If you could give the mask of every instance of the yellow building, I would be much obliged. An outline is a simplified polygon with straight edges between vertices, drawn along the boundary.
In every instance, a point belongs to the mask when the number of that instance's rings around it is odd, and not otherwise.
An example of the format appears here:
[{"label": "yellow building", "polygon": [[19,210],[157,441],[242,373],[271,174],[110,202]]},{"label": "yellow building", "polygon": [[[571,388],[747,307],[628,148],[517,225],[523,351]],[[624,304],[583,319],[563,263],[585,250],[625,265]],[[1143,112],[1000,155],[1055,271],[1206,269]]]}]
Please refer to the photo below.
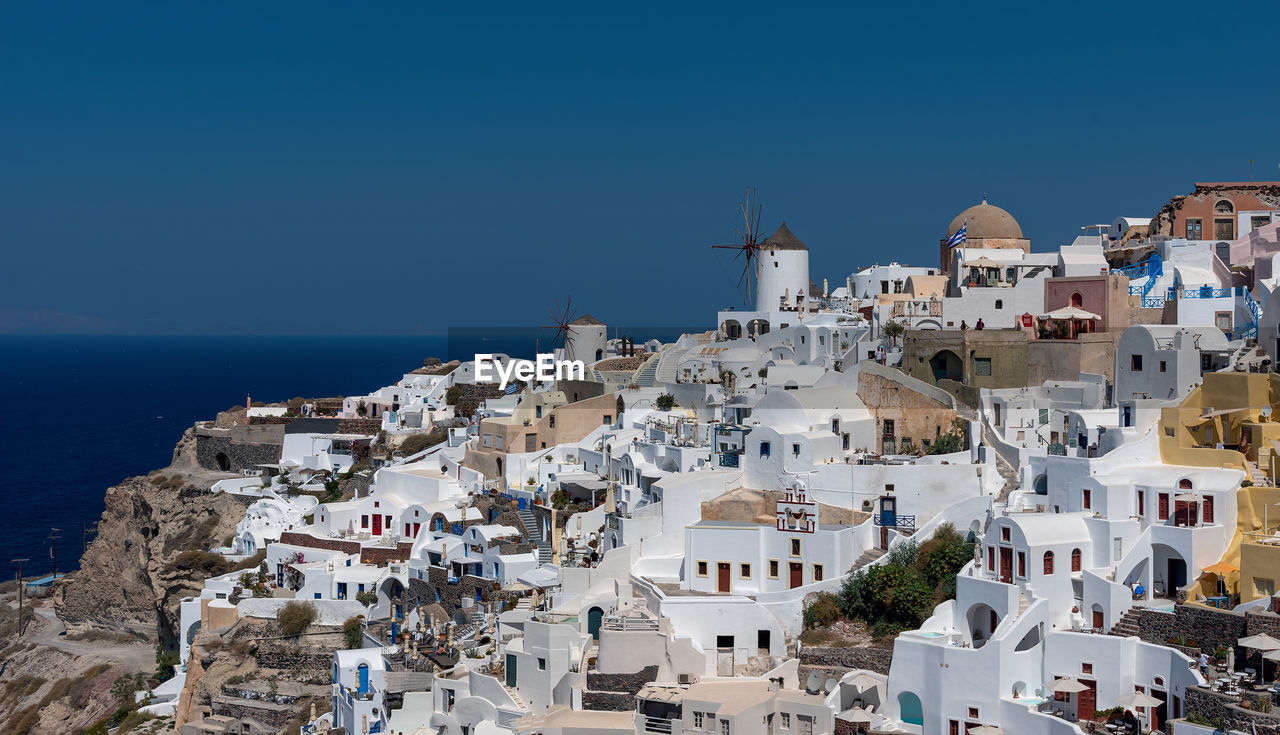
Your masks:
[{"label": "yellow building", "polygon": [[1163,409],[1158,431],[1161,460],[1167,464],[1243,469],[1249,479],[1237,494],[1237,529],[1217,571],[1208,572],[1188,586],[1188,602],[1195,602],[1198,595],[1211,596],[1217,594],[1219,578],[1245,602],[1273,595],[1280,576],[1280,490],[1275,485],[1280,427],[1276,409],[1280,409],[1280,376],[1269,374],[1227,373],[1205,373],[1202,385],[1191,392],[1181,405]]}]

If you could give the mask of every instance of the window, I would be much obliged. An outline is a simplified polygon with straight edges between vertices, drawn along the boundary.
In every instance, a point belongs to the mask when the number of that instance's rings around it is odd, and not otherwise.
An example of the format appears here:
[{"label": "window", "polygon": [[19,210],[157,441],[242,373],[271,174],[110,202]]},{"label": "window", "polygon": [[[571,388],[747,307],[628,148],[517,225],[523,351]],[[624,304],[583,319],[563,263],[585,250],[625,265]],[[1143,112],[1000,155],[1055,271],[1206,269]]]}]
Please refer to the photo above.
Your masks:
[{"label": "window", "polygon": [[1026,553],[1023,551],[1018,551],[1017,556],[1017,576],[1021,578],[1026,578]]},{"label": "window", "polygon": [[782,729],[788,729],[790,726],[790,713],[780,713],[781,725]]},{"label": "window", "polygon": [[1215,326],[1224,331],[1229,331],[1232,326],[1232,315],[1230,311],[1215,311]]},{"label": "window", "polygon": [[771,559],[768,563],[768,576],[772,579],[777,579],[779,576],[779,569],[780,565],[778,560]]},{"label": "window", "polygon": [[1043,558],[1044,575],[1052,575],[1054,572],[1054,555],[1052,551],[1046,551]]},{"label": "window", "polygon": [[1006,542],[1010,541],[1011,535],[1009,526],[1002,526],[1000,531],[1001,539],[1002,541]]},{"label": "window", "polygon": [[801,553],[801,542],[799,538],[794,538],[790,540],[790,552],[792,556],[799,556]]},{"label": "window", "polygon": [[1158,520],[1167,520],[1169,516],[1169,493],[1158,493]]},{"label": "window", "polygon": [[979,719],[979,709],[976,707],[968,707],[968,717],[971,719]]},{"label": "window", "polygon": [[1228,218],[1215,218],[1214,225],[1215,238],[1221,240],[1231,240],[1235,239],[1234,228],[1234,219]]},{"label": "window", "polygon": [[995,566],[995,558],[996,546],[988,546],[988,568],[992,570]]},{"label": "window", "polygon": [[992,375],[991,358],[975,358],[974,363],[974,371],[976,376],[988,376]]},{"label": "window", "polygon": [[361,515],[362,524],[361,524],[362,528],[369,528],[369,515]]},{"label": "window", "polygon": [[1212,496],[1204,496],[1202,502],[1203,523],[1214,523],[1214,502]]},{"label": "window", "polygon": [[556,424],[556,416],[554,413],[549,416],[548,422],[549,420],[549,428],[555,428]]},{"label": "window", "polygon": [[750,563],[740,563],[740,578],[745,579],[750,579],[752,575],[752,569]]},{"label": "window", "polygon": [[1186,219],[1186,227],[1185,238],[1189,240],[1198,240],[1202,239],[1202,220],[1199,218]]},{"label": "window", "polygon": [[694,729],[702,729],[704,724],[704,716],[702,712],[693,712],[693,725]]},{"label": "window", "polygon": [[1215,203],[1214,212],[1217,214],[1230,214],[1234,212],[1234,206],[1230,200],[1223,199],[1218,201]]},{"label": "window", "polygon": [[883,421],[883,436],[895,436],[895,421],[887,419]]},{"label": "window", "polygon": [[1091,509],[1091,490],[1087,488],[1082,489],[1082,507],[1085,509]]},{"label": "window", "polygon": [[824,568],[822,564],[813,564],[813,581],[816,582],[824,580]]},{"label": "window", "polygon": [[730,721],[721,718],[720,723],[720,735],[731,735],[730,726]]},{"label": "window", "polygon": [[495,447],[498,449],[504,449],[504,436],[500,434],[495,435]]},{"label": "window", "polygon": [[1142,355],[1134,354],[1131,357],[1131,371],[1137,372],[1142,371],[1143,368]]},{"label": "window", "polygon": [[759,446],[759,456],[763,458],[768,458],[770,455],[770,442],[762,441]]},{"label": "window", "polygon": [[995,302],[995,309],[1000,310],[1003,308],[1003,304],[1002,300],[997,299]]},{"label": "window", "polygon": [[1081,663],[1081,674],[1093,674],[1093,667],[1092,663]]},{"label": "window", "polygon": [[1165,360],[1161,360],[1158,365],[1158,369],[1160,373],[1167,373],[1167,363]]},{"label": "window", "polygon": [[602,425],[612,425],[612,416],[607,414],[602,416]]},{"label": "window", "polygon": [[1074,548],[1071,553],[1071,572],[1077,572],[1081,571],[1082,564],[1081,563],[1081,550],[1078,548]]},{"label": "window", "polygon": [[794,456],[799,456],[800,452],[800,443],[792,443],[792,451]]},{"label": "window", "polygon": [[1140,489],[1137,493],[1137,514],[1140,516],[1145,515],[1145,492]]},{"label": "window", "polygon": [[699,560],[701,561],[697,561],[697,576],[704,577],[708,576],[708,562],[704,560]]},{"label": "window", "polygon": [[1070,307],[1081,308],[1083,306],[1081,293],[1077,292],[1073,292],[1070,296]]},{"label": "window", "polygon": [[949,720],[948,729],[948,735],[960,735],[959,726],[959,722],[956,720]]}]

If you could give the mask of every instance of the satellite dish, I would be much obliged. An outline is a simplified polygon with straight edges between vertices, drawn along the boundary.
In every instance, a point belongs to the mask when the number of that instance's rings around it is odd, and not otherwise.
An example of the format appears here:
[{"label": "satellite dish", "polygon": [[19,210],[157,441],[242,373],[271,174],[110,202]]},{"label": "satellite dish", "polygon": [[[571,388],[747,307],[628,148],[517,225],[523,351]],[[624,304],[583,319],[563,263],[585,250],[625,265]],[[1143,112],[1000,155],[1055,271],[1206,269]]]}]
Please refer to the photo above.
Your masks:
[{"label": "satellite dish", "polygon": [[806,691],[809,693],[813,693],[817,692],[823,683],[823,679],[821,673],[817,671],[812,671],[808,677],[806,685]]},{"label": "satellite dish", "polygon": [[824,693],[829,693],[837,687],[838,683],[835,678],[828,678],[824,684],[823,689]]}]

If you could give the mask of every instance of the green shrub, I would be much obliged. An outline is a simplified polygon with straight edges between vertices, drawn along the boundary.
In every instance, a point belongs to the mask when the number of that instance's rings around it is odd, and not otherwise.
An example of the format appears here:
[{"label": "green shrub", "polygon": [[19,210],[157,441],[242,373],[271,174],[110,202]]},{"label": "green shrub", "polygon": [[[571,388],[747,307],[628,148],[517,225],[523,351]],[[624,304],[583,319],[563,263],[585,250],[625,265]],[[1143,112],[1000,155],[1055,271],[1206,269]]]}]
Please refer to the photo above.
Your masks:
[{"label": "green shrub", "polygon": [[804,628],[825,628],[830,626],[842,617],[841,611],[837,600],[834,594],[822,591],[804,611]]},{"label": "green shrub", "polygon": [[366,607],[372,606],[378,602],[378,597],[377,593],[371,590],[367,590],[356,593],[356,600],[362,605]]},{"label": "green shrub", "polygon": [[402,455],[409,456],[444,442],[447,438],[447,431],[442,429],[434,429],[428,433],[410,435],[400,443],[399,450]]},{"label": "green shrub", "polygon": [[342,626],[343,635],[348,649],[357,649],[362,647],[363,643],[363,622],[361,616],[356,616],[347,619]]},{"label": "green shrub", "polygon": [[156,659],[157,669],[153,677],[161,681],[166,681],[173,677],[175,668],[180,662],[179,654],[175,651],[166,649],[158,645],[156,648]]},{"label": "green shrub", "polygon": [[176,556],[172,565],[174,569],[195,571],[210,576],[218,576],[231,571],[231,564],[221,555],[214,552],[193,549],[181,552]]},{"label": "green shrub", "polygon": [[663,393],[658,396],[654,402],[659,411],[670,411],[676,404],[675,397],[669,393]]},{"label": "green shrub", "polygon": [[295,636],[305,631],[315,620],[318,611],[312,603],[293,600],[288,602],[282,607],[277,616],[277,620],[283,633],[288,636]]}]

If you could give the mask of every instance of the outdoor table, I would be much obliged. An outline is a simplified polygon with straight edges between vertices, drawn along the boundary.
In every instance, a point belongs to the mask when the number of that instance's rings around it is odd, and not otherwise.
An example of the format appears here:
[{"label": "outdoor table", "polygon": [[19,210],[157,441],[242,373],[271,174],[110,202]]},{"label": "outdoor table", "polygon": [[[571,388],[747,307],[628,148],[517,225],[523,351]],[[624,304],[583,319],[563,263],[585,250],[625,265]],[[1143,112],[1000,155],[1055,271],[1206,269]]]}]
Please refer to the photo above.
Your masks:
[{"label": "outdoor table", "polygon": [[1207,598],[1209,604],[1215,608],[1226,609],[1229,604],[1229,598],[1226,596],[1211,596]]}]

